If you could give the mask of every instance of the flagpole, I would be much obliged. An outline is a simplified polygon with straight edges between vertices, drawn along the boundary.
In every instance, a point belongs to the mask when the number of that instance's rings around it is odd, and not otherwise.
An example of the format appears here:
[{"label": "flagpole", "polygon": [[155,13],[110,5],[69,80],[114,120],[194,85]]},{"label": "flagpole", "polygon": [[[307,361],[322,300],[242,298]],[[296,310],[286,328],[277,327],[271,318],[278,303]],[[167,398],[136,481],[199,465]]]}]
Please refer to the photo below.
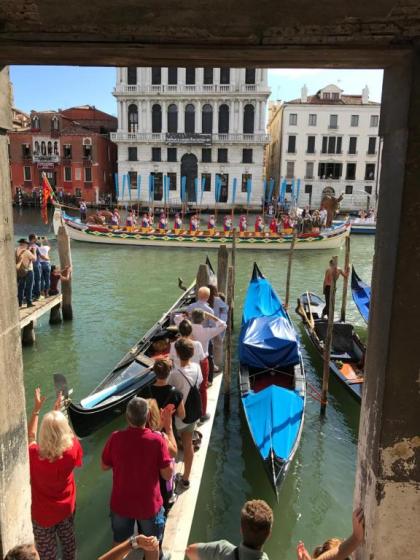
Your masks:
[{"label": "flagpole", "polygon": [[263,188],[262,213],[262,220],[263,226],[264,228],[265,220],[265,206],[266,198],[267,182],[265,177],[263,180]]},{"label": "flagpole", "polygon": [[232,226],[233,228],[234,216],[234,208],[236,197],[237,184],[237,180],[236,176],[233,180],[232,191],[232,203],[231,216]]}]

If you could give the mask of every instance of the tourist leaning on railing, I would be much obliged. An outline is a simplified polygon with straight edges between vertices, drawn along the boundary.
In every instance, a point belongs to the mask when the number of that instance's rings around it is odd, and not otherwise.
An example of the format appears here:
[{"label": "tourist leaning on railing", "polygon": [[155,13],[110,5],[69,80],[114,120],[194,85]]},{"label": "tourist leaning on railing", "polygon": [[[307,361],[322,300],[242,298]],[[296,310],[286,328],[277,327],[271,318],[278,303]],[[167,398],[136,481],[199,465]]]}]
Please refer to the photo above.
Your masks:
[{"label": "tourist leaning on railing", "polygon": [[41,560],[56,560],[58,552],[57,541],[60,541],[64,560],[72,560],[76,558],[76,542],[74,528],[74,517],[76,502],[76,488],[73,472],[75,468],[81,466],[83,453],[81,445],[72,430],[65,415],[60,411],[62,397],[59,393],[53,410],[45,414],[40,427],[38,442],[37,438],[39,414],[45,401],[40,389],[36,387],[34,398],[34,407],[29,421],[28,428],[30,473],[32,496],[32,518],[36,547],[40,556]]}]

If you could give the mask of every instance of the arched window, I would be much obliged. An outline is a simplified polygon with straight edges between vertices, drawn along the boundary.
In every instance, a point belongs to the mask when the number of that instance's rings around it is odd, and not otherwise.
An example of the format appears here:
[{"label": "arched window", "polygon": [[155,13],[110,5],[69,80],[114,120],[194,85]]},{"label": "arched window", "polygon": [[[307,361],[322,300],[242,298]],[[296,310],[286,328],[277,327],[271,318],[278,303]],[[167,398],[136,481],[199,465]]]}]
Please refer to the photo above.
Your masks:
[{"label": "arched window", "polygon": [[195,110],[194,105],[191,104],[187,104],[185,108],[185,132],[188,133],[194,133],[195,131]]},{"label": "arched window", "polygon": [[230,84],[230,68],[220,68],[220,84]]},{"label": "arched window", "polygon": [[168,132],[171,133],[177,133],[178,125],[178,110],[176,105],[175,104],[171,104],[168,108]]},{"label": "arched window", "polygon": [[213,123],[213,113],[212,106],[208,104],[205,104],[202,109],[202,133],[212,133]]},{"label": "arched window", "polygon": [[59,150],[58,143],[56,140],[54,143],[54,153],[55,155],[59,155]]},{"label": "arched window", "polygon": [[47,148],[48,155],[52,155],[53,150],[52,146],[52,142],[50,141],[48,141]]},{"label": "arched window", "polygon": [[162,130],[162,115],[161,106],[158,104],[154,104],[152,107],[152,132],[155,133],[160,133]]},{"label": "arched window", "polygon": [[35,141],[34,146],[34,154],[37,154],[38,155],[40,151],[40,146],[38,141]]},{"label": "arched window", "polygon": [[32,128],[35,129],[40,129],[40,120],[38,116],[36,115],[32,117]]},{"label": "arched window", "polygon": [[128,67],[127,70],[127,84],[130,85],[136,85],[137,83],[137,67]]},{"label": "arched window", "polygon": [[206,67],[205,69],[204,67],[203,82],[204,84],[209,85],[213,84],[213,68],[210,68]]},{"label": "arched window", "polygon": [[227,134],[229,131],[229,109],[228,105],[224,104],[219,107],[219,113],[218,132],[221,134]]},{"label": "arched window", "polygon": [[160,85],[161,83],[161,67],[152,67],[152,85]]},{"label": "arched window", "polygon": [[176,85],[178,81],[177,76],[178,76],[177,71],[178,73],[178,68],[176,67],[168,67],[168,84],[171,85]]},{"label": "arched window", "polygon": [[184,82],[188,85],[194,85],[195,83],[195,68],[191,67],[187,67],[186,70],[186,82]]},{"label": "arched window", "polygon": [[46,145],[45,141],[42,141],[41,144],[41,154],[45,156],[47,152],[46,151]]},{"label": "arched window", "polygon": [[137,128],[138,124],[138,110],[137,105],[131,103],[128,107],[128,116],[129,132],[135,132]]},{"label": "arched window", "polygon": [[51,120],[51,126],[52,130],[57,131],[59,130],[59,122],[58,117],[54,116]]},{"label": "arched window", "polygon": [[246,68],[245,75],[245,83],[248,84],[255,84],[256,78],[256,69],[254,68]]},{"label": "arched window", "polygon": [[244,108],[243,130],[244,135],[245,134],[250,134],[254,133],[254,106],[250,104],[246,104]]}]

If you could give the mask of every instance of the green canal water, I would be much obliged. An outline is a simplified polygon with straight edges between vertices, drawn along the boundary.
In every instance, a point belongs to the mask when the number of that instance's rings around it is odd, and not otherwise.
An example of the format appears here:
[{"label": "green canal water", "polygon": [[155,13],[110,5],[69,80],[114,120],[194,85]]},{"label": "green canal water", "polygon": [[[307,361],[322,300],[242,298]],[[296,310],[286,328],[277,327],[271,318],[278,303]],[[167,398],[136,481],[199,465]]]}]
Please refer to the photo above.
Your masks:
[{"label": "green canal water", "polygon": [[[302,538],[310,549],[330,536],[346,536],[350,530],[359,416],[359,407],[345,389],[332,378],[330,385],[330,397],[326,419],[320,420],[318,403],[308,398],[304,430],[297,456],[281,489],[277,503],[240,415],[235,364],[229,415],[224,412],[223,398],[219,402],[190,541],[201,541],[226,538],[236,542],[239,538],[239,512],[244,500],[263,497],[273,508],[275,515],[274,531],[266,549],[272,559],[294,559],[296,543]],[[105,375],[122,356],[180,295],[176,280],[180,276],[188,283],[194,278],[198,265],[204,261],[206,253],[201,250],[187,249],[153,249],[98,246],[73,242],[72,251],[74,268],[73,293],[74,322],[51,327],[46,316],[38,323],[36,345],[23,351],[27,408],[31,410],[33,389],[39,384],[48,397],[48,406],[53,400],[52,374],[60,371],[67,376],[76,400],[85,396]],[[100,471],[100,453],[110,432],[125,425],[122,417],[84,440],[84,467],[77,473],[78,499],[76,527],[81,560],[93,560],[111,544],[108,502],[111,486],[111,474]],[[287,252],[245,252],[237,253],[237,275],[235,325],[240,326],[241,307],[255,259],[283,298],[287,263]],[[292,274],[292,304],[304,289],[321,292],[324,269],[333,253],[321,251],[296,252]],[[352,261],[361,277],[369,281],[371,273],[374,237],[352,236]],[[30,209],[15,213],[15,235],[20,237],[34,231],[54,238],[48,227],[41,224],[38,211]],[[320,388],[322,364],[310,345],[293,310],[292,316],[302,336],[304,359],[309,383]],[[350,297],[346,316],[357,325],[362,338],[366,338],[366,328]],[[210,257],[216,265],[216,252],[210,252]],[[343,263],[343,251],[339,251],[339,261]],[[341,281],[337,292],[341,297]]]}]

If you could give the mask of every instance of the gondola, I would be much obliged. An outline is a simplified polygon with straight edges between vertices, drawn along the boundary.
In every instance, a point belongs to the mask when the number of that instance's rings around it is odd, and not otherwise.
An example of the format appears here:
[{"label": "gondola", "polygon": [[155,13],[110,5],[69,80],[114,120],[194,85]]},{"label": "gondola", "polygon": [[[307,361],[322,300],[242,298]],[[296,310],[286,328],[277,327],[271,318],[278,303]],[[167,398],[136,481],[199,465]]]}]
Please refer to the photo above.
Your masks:
[{"label": "gondola", "polygon": [[299,445],[303,427],[306,396],[305,374],[297,335],[289,316],[271,285],[261,272],[255,263],[252,278],[245,298],[239,342],[239,377],[241,405],[251,437],[262,460],[272,486],[278,497],[278,490],[287,473]]},{"label": "gondola", "polygon": [[[333,327],[333,333],[330,360],[330,371],[347,389],[357,401],[361,402],[364,377],[363,365],[366,348],[350,323],[335,321]],[[296,311],[302,319],[305,331],[321,357],[323,356],[328,321],[323,319],[324,299],[313,293],[306,292],[299,297]]]},{"label": "gondola", "polygon": [[371,294],[371,287],[361,280],[353,266],[352,271],[351,280],[351,284],[352,296],[355,304],[366,323],[368,323]]},{"label": "gondola", "polygon": [[[187,289],[183,288],[182,282],[179,278],[179,286],[185,290],[181,296],[174,304],[146,334],[131,349],[105,378],[102,382],[77,404],[70,399],[66,378],[60,374],[53,376],[56,390],[63,390],[68,415],[77,436],[84,437],[89,435],[124,412],[127,404],[135,395],[150,397],[149,386],[156,380],[152,369],[156,352],[154,347],[156,342],[164,340],[168,343],[176,337],[176,330],[172,325],[172,319],[177,310],[184,308],[195,300],[195,282]],[[215,281],[214,272],[207,258],[206,264],[209,268],[209,276]]]}]

